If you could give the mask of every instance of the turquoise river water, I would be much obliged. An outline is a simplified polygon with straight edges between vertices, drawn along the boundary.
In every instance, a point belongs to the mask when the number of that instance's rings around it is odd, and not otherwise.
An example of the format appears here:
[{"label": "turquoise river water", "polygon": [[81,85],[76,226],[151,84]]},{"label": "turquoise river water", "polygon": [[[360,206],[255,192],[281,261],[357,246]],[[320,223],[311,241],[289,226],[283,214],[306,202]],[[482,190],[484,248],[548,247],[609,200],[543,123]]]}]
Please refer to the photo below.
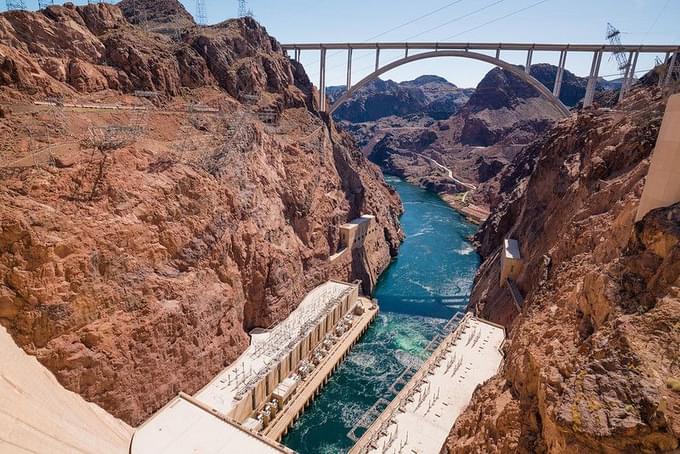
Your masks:
[{"label": "turquoise river water", "polygon": [[405,209],[401,222],[406,238],[399,251],[399,255],[381,277],[373,294],[379,300],[380,312],[376,320],[339,367],[322,391],[283,440],[284,444],[302,454],[345,453],[354,443],[347,436],[356,421],[380,398],[391,400],[390,386],[408,365],[421,363],[426,356],[425,348],[452,315],[465,309],[472,281],[480,260],[467,239],[475,231],[475,227],[433,194],[393,177],[386,177],[387,182],[394,186],[400,195]]}]

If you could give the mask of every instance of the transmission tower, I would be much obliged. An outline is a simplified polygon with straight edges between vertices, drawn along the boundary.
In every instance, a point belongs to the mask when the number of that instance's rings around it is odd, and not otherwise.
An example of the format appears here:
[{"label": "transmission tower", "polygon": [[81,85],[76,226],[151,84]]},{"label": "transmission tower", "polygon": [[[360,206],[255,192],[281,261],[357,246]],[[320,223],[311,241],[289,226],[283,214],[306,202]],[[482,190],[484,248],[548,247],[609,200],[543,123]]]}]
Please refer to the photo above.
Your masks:
[{"label": "transmission tower", "polygon": [[199,25],[207,25],[207,14],[206,9],[205,0],[196,0],[196,19]]},{"label": "transmission tower", "polygon": [[621,40],[621,32],[615,27],[611,23],[607,23],[607,33],[606,35],[607,39],[612,46],[614,46],[614,50],[612,53],[612,57],[616,60],[618,67],[619,71],[627,71],[630,62],[622,45]]},{"label": "transmission tower", "polygon": [[7,11],[16,10],[25,10],[26,6],[24,0],[6,0],[6,7]]},{"label": "transmission tower", "polygon": [[247,17],[249,12],[247,8],[247,4],[246,0],[238,0],[238,17]]},{"label": "transmission tower", "polygon": [[38,7],[39,9],[43,9],[49,6],[54,5],[54,0],[38,0]]}]

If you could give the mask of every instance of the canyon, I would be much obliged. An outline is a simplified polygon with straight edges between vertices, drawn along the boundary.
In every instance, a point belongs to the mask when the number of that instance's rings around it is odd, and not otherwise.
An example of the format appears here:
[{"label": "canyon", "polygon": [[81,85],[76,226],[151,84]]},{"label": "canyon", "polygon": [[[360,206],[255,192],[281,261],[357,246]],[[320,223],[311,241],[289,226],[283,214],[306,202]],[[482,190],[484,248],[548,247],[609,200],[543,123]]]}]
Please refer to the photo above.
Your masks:
[{"label": "canyon", "polygon": [[[666,60],[636,81],[624,101],[616,102],[619,83],[599,79],[595,105],[582,107],[587,81],[565,70],[560,98],[572,113],[566,118],[533,87],[506,69],[492,68],[474,89],[461,88],[432,74],[404,82],[376,79],[330,116],[303,67],[251,16],[200,26],[178,0],[123,0],[119,4],[51,5],[36,12],[10,10],[0,15],[0,350],[9,361],[0,372],[3,427],[0,450],[26,446],[38,452],[63,435],[52,451],[131,451],[134,432],[150,453],[172,425],[163,417],[178,404],[221,425],[221,449],[234,432],[275,452],[347,452],[366,414],[391,426],[380,405],[396,414],[431,370],[439,386],[464,381],[477,356],[491,359],[476,379],[442,391],[457,407],[432,411],[447,453],[677,452],[680,445],[680,202],[639,212],[664,115],[678,119],[680,79]],[[271,410],[270,375],[277,389],[332,339],[341,341],[330,351],[345,362],[320,362],[324,375],[309,374],[315,386],[297,395],[291,418],[254,431],[239,423],[253,423],[253,411]],[[277,326],[285,341],[263,361],[266,378],[245,392],[247,351],[262,350]],[[555,65],[533,64],[530,73],[550,90],[558,77]],[[505,281],[506,240],[516,240],[518,271]],[[225,380],[233,393],[246,395],[234,412],[224,400]],[[398,416],[405,425],[427,398],[421,386],[419,402]],[[285,353],[300,324],[307,339]],[[329,103],[342,96],[346,87],[327,87]],[[371,429],[394,444],[397,435],[379,427]],[[425,415],[434,407],[441,390],[432,391]],[[178,418],[185,429],[196,421]]]}]

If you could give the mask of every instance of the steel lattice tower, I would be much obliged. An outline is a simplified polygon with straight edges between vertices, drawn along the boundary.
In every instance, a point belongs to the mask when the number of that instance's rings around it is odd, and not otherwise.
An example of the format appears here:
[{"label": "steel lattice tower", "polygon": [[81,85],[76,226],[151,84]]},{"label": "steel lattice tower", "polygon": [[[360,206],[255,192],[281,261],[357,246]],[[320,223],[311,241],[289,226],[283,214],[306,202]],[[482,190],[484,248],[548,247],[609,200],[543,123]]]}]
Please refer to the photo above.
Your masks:
[{"label": "steel lattice tower", "polygon": [[621,32],[617,29],[610,23],[607,23],[607,32],[606,36],[611,45],[615,46],[616,50],[614,50],[612,54],[613,58],[617,61],[618,69],[622,71],[626,71],[630,63],[628,58],[626,54],[623,49],[621,41]]},{"label": "steel lattice tower", "polygon": [[248,15],[246,0],[238,0],[238,17],[244,17]]},{"label": "steel lattice tower", "polygon": [[26,6],[24,0],[6,0],[6,7],[7,11],[16,10],[25,10]]},{"label": "steel lattice tower", "polygon": [[196,19],[198,24],[201,25],[206,25],[207,23],[207,13],[206,9],[205,0],[197,0],[196,3]]},{"label": "steel lattice tower", "polygon": [[54,0],[38,0],[38,5],[39,9],[42,9],[48,7],[46,6],[54,5]]}]

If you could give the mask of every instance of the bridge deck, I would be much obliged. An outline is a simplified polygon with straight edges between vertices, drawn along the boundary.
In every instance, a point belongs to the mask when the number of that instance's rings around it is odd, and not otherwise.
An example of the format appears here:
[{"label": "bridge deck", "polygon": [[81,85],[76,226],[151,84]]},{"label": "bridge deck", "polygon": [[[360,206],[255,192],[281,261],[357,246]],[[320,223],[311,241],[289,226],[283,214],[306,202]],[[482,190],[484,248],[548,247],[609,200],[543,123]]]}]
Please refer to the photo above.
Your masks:
[{"label": "bridge deck", "polygon": [[610,52],[629,52],[634,51],[646,53],[680,52],[680,44],[643,44],[614,46],[595,43],[591,44],[549,43],[503,43],[439,42],[373,42],[371,43],[290,43],[282,44],[283,50],[318,50],[322,49],[339,50],[353,49],[359,50],[391,49],[402,50],[407,48],[414,50],[500,50],[535,51],[558,51],[567,50],[571,52],[593,52],[597,51]]}]

